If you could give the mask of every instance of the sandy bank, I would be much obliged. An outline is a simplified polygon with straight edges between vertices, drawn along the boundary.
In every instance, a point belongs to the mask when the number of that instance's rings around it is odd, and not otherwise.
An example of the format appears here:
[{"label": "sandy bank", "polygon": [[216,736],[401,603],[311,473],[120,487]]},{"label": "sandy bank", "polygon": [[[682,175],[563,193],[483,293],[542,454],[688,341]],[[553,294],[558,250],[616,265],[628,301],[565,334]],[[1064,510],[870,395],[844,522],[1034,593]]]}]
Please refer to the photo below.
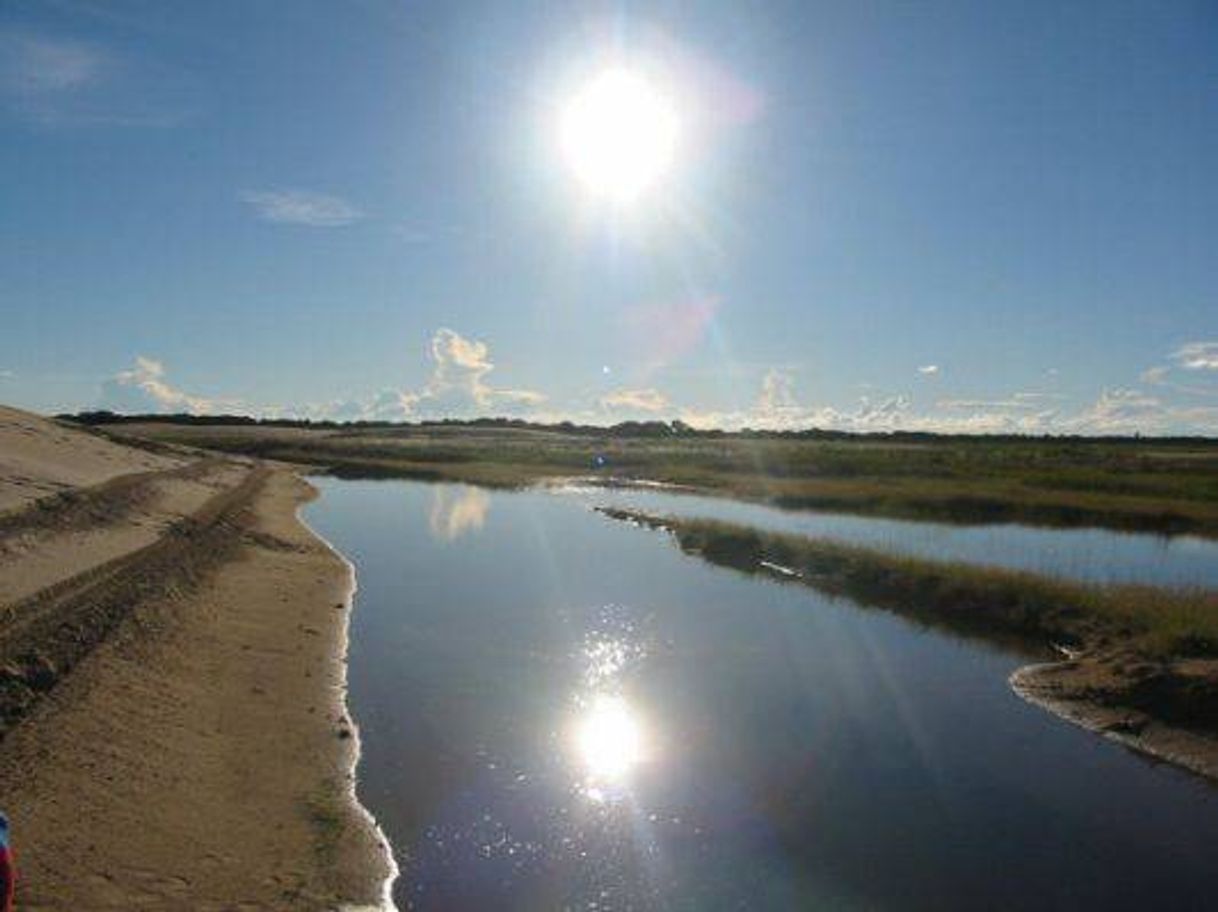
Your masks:
[{"label": "sandy bank", "polygon": [[197,545],[217,553],[192,556],[187,575],[139,600],[107,638],[74,667],[0,743],[0,794],[11,819],[22,872],[20,908],[35,910],[85,909],[306,910],[379,903],[389,863],[373,826],[351,799],[351,773],[358,745],[343,705],[346,620],[352,583],[349,567],[299,522],[296,509],[312,495],[310,486],[285,470],[269,472]]},{"label": "sandy bank", "polygon": [[[1218,783],[1218,738],[1156,717],[1154,705],[1139,707],[1137,698],[1131,691],[1131,674],[1128,669],[1118,672],[1106,663],[1089,659],[1031,665],[1019,669],[1009,678],[1012,689],[1025,700],[1083,728],[1106,737],[1148,757],[1172,764]],[[1199,681],[1212,682],[1216,676],[1212,667],[1197,675]]]}]

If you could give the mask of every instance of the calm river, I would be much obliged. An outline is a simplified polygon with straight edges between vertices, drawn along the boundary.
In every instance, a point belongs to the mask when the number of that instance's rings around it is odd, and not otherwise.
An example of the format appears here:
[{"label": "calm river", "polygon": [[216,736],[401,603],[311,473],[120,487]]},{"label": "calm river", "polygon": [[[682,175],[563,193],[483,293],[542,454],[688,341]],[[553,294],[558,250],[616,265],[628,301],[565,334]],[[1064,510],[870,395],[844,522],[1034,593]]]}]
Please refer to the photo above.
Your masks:
[{"label": "calm river", "polygon": [[[614,500],[594,492],[491,493],[465,486],[319,480],[324,495],[307,509],[307,520],[355,564],[359,586],[351,629],[350,702],[364,739],[358,793],[386,830],[403,871],[394,891],[399,907],[432,910],[601,910],[1211,908],[1218,899],[1218,790],[1068,725],[1015,697],[1005,681],[1023,657],[786,584],[741,575],[681,554],[663,535],[616,523],[590,511],[589,504]],[[1096,579],[1096,553],[1069,554],[1076,533],[1036,532],[1063,569]],[[1154,550],[1156,538],[1122,536]]]}]

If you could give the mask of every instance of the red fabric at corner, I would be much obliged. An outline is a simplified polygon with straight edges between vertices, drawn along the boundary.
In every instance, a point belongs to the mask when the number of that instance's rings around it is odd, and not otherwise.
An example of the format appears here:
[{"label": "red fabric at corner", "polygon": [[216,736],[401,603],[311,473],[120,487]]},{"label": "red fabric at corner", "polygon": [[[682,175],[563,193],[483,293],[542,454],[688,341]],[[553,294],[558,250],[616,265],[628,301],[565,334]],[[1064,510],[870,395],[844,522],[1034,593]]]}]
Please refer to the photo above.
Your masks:
[{"label": "red fabric at corner", "polygon": [[0,912],[13,912],[16,875],[10,848],[0,847]]}]

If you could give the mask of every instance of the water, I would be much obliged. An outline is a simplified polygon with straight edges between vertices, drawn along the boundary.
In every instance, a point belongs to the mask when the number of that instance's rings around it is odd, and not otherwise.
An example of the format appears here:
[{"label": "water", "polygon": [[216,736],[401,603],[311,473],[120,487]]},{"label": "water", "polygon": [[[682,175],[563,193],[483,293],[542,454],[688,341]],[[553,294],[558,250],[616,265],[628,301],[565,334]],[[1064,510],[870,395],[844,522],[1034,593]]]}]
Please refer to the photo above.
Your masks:
[{"label": "water", "polygon": [[1218,890],[1218,791],[1186,774],[1151,763],[1018,700],[1005,680],[1023,658],[789,585],[735,573],[682,554],[661,535],[607,520],[576,498],[543,493],[496,494],[455,486],[325,480],[307,519],[355,563],[360,585],[352,621],[350,700],[364,740],[358,793],[386,830],[404,872],[394,891],[400,907],[439,910],[1203,908]]},{"label": "water", "polygon": [[589,504],[607,505],[677,516],[709,518],[755,526],[767,530],[833,538],[918,556],[996,565],[1092,582],[1134,582],[1183,587],[1218,587],[1218,541],[1191,536],[1168,536],[1115,532],[1097,529],[1050,529],[1013,525],[964,526],[930,522],[894,520],[808,511],[791,511],[762,505],[653,489],[614,488],[568,485],[554,491]]}]

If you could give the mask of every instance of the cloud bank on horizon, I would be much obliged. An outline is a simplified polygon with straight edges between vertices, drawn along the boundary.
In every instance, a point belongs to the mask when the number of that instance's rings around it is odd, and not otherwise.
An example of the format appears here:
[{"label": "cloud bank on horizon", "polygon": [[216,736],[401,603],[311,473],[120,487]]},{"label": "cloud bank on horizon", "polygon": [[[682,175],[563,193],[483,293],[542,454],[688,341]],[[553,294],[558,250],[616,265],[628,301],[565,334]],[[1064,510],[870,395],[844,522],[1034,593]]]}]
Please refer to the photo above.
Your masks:
[{"label": "cloud bank on horizon", "polygon": [[[488,378],[495,368],[488,344],[443,327],[433,334],[428,350],[432,373],[419,389],[386,389],[366,398],[342,398],[320,403],[277,405],[189,392],[171,383],[162,361],[142,355],[104,382],[98,406],[121,414],[249,414],[261,417],[343,421],[412,421],[450,418],[513,417],[542,422],[609,424],[632,419],[676,419],[696,428],[795,430],[814,428],[860,432],[923,431],[944,433],[1085,434],[1218,434],[1218,405],[1205,400],[1218,397],[1218,386],[1181,386],[1168,381],[1172,367],[1150,368],[1140,376],[1143,384],[1187,391],[1183,401],[1134,386],[1102,389],[1093,401],[1070,409],[1063,394],[1045,390],[1017,391],[1004,399],[940,398],[928,408],[918,408],[913,394],[863,395],[852,408],[810,405],[799,398],[794,370],[777,367],[764,371],[753,406],[738,410],[712,410],[678,402],[656,387],[620,388],[590,400],[560,407],[542,391],[493,385]],[[1170,357],[1180,371],[1218,373],[1218,342],[1187,342]]]}]

